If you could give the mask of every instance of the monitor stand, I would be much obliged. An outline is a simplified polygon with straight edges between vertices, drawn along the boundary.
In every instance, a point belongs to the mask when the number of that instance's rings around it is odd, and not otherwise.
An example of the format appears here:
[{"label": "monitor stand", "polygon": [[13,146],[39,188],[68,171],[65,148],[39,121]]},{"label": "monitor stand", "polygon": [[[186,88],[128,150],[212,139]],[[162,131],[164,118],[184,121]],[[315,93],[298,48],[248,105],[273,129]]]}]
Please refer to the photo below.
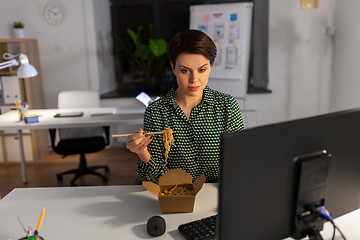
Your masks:
[{"label": "monitor stand", "polygon": [[308,234],[309,240],[323,240],[322,236],[320,234],[319,230],[315,229],[311,229],[313,230],[310,230]]},{"label": "monitor stand", "polygon": [[319,232],[323,229],[323,225],[325,221],[318,213],[318,208],[325,206],[325,196],[329,169],[330,165],[331,155],[325,150],[314,152],[299,156],[294,159],[295,163],[295,183],[297,183],[295,187],[296,191],[295,192],[296,195],[295,200],[294,227],[292,237],[296,239],[300,239],[307,236],[312,240],[323,240]]}]

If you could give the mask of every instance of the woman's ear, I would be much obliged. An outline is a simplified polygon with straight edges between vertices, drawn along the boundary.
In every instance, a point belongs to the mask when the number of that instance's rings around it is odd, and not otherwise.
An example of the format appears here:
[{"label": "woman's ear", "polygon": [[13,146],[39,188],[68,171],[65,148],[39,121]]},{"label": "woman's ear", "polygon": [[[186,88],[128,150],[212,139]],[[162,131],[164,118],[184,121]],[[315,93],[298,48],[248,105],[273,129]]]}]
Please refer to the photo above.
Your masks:
[{"label": "woman's ear", "polygon": [[176,76],[174,67],[175,67],[171,61],[170,62],[171,68],[175,76]]}]

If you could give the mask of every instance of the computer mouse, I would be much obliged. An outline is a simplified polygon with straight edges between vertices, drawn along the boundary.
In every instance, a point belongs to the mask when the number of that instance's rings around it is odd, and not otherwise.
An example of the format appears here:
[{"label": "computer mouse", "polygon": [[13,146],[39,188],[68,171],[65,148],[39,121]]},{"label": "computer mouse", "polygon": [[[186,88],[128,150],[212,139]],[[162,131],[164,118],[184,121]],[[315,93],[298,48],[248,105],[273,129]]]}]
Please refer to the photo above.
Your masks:
[{"label": "computer mouse", "polygon": [[147,224],[147,230],[149,234],[149,235],[154,236],[158,236],[163,235],[166,229],[166,223],[164,219],[160,216],[152,216],[152,217],[148,219]]}]

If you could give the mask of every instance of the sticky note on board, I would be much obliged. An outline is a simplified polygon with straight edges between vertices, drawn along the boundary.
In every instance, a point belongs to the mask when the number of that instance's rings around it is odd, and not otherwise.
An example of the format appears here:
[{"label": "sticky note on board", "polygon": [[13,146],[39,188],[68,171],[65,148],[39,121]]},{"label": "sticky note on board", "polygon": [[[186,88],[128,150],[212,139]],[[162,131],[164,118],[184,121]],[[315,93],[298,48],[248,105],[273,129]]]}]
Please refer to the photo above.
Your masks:
[{"label": "sticky note on board", "polygon": [[198,25],[198,30],[205,32],[207,32],[208,27],[206,26],[208,25]]},{"label": "sticky note on board", "polygon": [[203,17],[203,22],[209,22],[210,20],[210,14],[205,14]]},{"label": "sticky note on board", "polygon": [[230,15],[230,21],[237,21],[237,14],[235,13],[231,14]]}]

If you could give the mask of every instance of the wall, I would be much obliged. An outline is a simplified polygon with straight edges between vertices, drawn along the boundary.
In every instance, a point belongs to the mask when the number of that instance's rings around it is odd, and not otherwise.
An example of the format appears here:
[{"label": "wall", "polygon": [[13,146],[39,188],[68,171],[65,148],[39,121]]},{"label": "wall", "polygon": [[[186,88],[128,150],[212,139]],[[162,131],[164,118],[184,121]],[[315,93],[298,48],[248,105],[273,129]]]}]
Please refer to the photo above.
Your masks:
[{"label": "wall", "polygon": [[[352,46],[345,47],[349,42],[355,45],[356,39],[352,42],[346,37],[338,34],[348,34],[352,30],[350,26],[343,32],[337,30],[335,38],[336,57],[334,67],[336,73],[332,76],[333,37],[325,33],[332,25],[333,0],[319,0],[319,8],[310,10],[299,10],[299,0],[270,0],[269,75],[271,94],[256,94],[248,95],[245,103],[240,104],[246,108],[256,110],[256,125],[260,125],[324,113],[351,105],[345,102],[356,100],[344,93],[350,89],[355,80],[351,72],[357,69],[346,69],[348,73],[344,75],[345,67],[343,63]],[[57,105],[56,97],[59,91],[69,89],[91,89],[103,92],[110,90],[115,86],[111,55],[110,18],[107,8],[108,1],[75,0],[71,1],[57,0],[0,0],[0,38],[12,37],[11,23],[16,20],[21,20],[25,22],[25,36],[38,39],[39,43],[46,107],[51,108]],[[42,10],[46,3],[52,1],[60,2],[65,6],[67,17],[65,22],[58,26],[49,26],[42,17]],[[346,25],[348,21],[352,22],[346,8],[340,7],[336,14],[339,27]],[[138,104],[132,99],[114,99],[102,101],[104,105],[119,106],[123,104],[134,105]],[[346,0],[352,4],[359,5],[356,0]],[[356,7],[349,6],[351,15]],[[332,82],[333,76],[342,80]],[[339,16],[349,19],[341,21]],[[346,87],[343,79],[346,75]],[[248,126],[254,126],[254,121]],[[357,57],[354,52],[353,58]]]},{"label": "wall", "polygon": [[331,73],[332,51],[332,37],[326,34],[326,29],[331,23],[331,0],[323,0],[319,1],[319,8],[303,10],[299,9],[299,1],[277,0],[270,0],[270,7],[269,40],[269,87],[273,92],[270,94],[256,94],[248,95],[247,100],[247,108],[256,109],[258,113],[258,125],[315,115],[327,112],[329,108],[329,94]]},{"label": "wall", "polygon": [[108,1],[103,1],[93,0],[93,8],[95,28],[96,50],[97,52],[98,62],[99,80],[102,82],[99,85],[99,92],[104,93],[112,91],[118,87],[115,80],[114,61],[112,54],[112,47],[111,24],[111,19],[109,5]]},{"label": "wall", "polygon": [[[95,1],[83,0],[64,1],[60,0],[34,0],[30,1],[22,0],[0,0],[0,38],[13,38],[12,23],[19,20],[25,23],[25,37],[30,38],[34,38],[38,40],[45,101],[46,108],[52,108],[57,106],[57,95],[61,90],[75,89],[95,90],[106,93],[115,81],[112,74],[113,70],[113,65],[108,63],[113,60],[111,60],[108,35],[110,35],[110,14],[104,10],[103,4],[108,5],[108,1]],[[46,4],[53,2],[59,3],[64,6],[66,17],[64,23],[56,26],[49,25],[45,20],[43,16],[43,9]],[[100,22],[98,17],[94,19],[94,6],[96,7],[102,20]],[[100,87],[99,79],[106,83]],[[101,32],[95,31],[95,23],[98,29],[100,28]]]},{"label": "wall", "polygon": [[360,1],[356,0],[345,0],[336,2],[336,9],[334,19],[335,25],[334,52],[334,77],[332,85],[331,94],[332,97],[330,103],[332,111],[336,111],[349,108],[355,108],[359,107],[360,99],[359,88],[360,90],[360,83],[359,79],[360,73],[360,50],[359,46],[360,40],[360,34],[359,27],[360,17],[359,13],[360,5]]}]

